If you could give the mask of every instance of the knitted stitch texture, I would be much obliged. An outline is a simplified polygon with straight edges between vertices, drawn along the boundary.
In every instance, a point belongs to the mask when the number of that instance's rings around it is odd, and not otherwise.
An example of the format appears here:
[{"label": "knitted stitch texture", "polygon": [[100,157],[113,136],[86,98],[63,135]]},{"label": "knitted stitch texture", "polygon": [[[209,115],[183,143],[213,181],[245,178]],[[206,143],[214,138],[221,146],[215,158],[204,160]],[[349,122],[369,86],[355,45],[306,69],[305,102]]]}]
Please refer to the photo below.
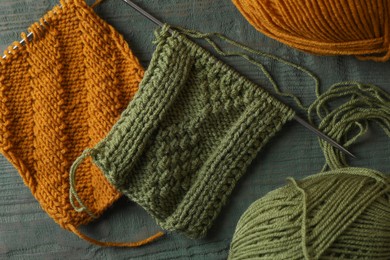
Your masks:
[{"label": "knitted stitch texture", "polygon": [[[5,53],[7,57],[0,61],[0,150],[18,170],[24,181],[45,211],[61,226],[72,230],[79,225],[88,223],[92,219],[86,212],[76,212],[69,201],[69,171],[71,164],[84,149],[94,145],[107,134],[134,95],[143,76],[143,69],[123,38],[109,25],[99,18],[83,0],[62,0],[61,7],[57,6],[29,29],[35,35],[30,43],[25,34],[21,34],[27,43],[23,46],[16,42],[17,49],[9,48]],[[98,216],[121,195],[110,185],[97,167],[88,162],[79,169],[77,191],[96,217]]]},{"label": "knitted stitch texture", "polygon": [[317,259],[362,259],[379,260],[390,259],[390,180],[389,176],[371,169],[346,167],[313,175],[299,181],[291,178],[289,184],[273,191],[253,203],[242,216],[238,222],[229,253],[229,259],[241,260],[254,259],[310,260]]},{"label": "knitted stitch texture", "polygon": [[140,85],[140,90],[108,135],[94,149],[86,150],[74,165],[73,173],[82,159],[90,155],[111,183],[120,191],[147,210],[165,230],[180,231],[193,238],[204,236],[227,200],[235,185],[257,153],[284,124],[294,116],[294,112],[271,96],[264,90],[243,77],[205,50],[176,31],[171,34],[166,26],[157,33],[155,42],[157,46],[150,64]]}]

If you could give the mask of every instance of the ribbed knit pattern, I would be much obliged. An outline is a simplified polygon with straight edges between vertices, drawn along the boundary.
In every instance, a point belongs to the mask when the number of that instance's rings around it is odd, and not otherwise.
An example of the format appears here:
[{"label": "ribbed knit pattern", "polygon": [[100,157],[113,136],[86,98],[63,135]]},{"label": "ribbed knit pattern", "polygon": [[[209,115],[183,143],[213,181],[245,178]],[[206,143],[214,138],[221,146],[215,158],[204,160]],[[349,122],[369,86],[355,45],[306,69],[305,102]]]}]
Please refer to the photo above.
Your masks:
[{"label": "ribbed knit pattern", "polygon": [[157,33],[156,48],[149,67],[134,99],[105,139],[89,152],[95,162],[102,170],[110,182],[120,191],[146,209],[165,230],[178,230],[191,237],[202,237],[210,227],[228,198],[235,185],[257,153],[284,124],[294,116],[293,111],[269,95],[266,91],[252,83],[215,58],[205,50],[177,32],[172,35],[168,32],[168,26]]},{"label": "ribbed knit pattern", "polygon": [[[24,181],[43,208],[58,224],[67,229],[88,223],[92,218],[87,214],[74,211],[69,200],[69,171],[71,164],[84,149],[94,145],[107,134],[138,89],[138,85],[143,75],[143,70],[124,40],[114,29],[98,17],[88,5],[82,0],[61,1],[61,7],[56,7],[41,19],[44,28],[37,22],[28,30],[34,33],[33,41],[23,46],[16,42],[17,50],[10,48],[4,53],[8,56],[0,62],[0,150],[18,170]],[[109,184],[97,167],[88,162],[79,169],[77,183],[77,192],[95,215],[99,215],[121,195]]]}]

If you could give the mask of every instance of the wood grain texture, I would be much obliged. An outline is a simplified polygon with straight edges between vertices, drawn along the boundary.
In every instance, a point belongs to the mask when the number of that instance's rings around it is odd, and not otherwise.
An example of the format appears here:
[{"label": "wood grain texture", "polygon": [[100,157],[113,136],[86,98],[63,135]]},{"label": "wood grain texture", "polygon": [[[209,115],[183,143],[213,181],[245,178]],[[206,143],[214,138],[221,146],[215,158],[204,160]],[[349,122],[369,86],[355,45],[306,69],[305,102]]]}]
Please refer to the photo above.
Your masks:
[{"label": "wood grain texture", "polygon": [[[296,123],[291,122],[259,154],[246,174],[241,180],[207,238],[200,240],[191,240],[179,234],[171,233],[156,243],[136,249],[103,248],[88,244],[72,234],[62,229],[44,213],[22,181],[16,170],[1,156],[0,160],[0,259],[194,259],[226,259],[231,239],[238,219],[252,202],[273,189],[286,183],[285,179],[290,176],[301,178],[318,172],[322,167],[324,160],[316,138]],[[310,55],[291,49],[255,31],[241,16],[229,0],[136,0],[139,4],[161,19],[171,24],[209,32],[221,32],[252,47],[281,56],[310,69],[320,77],[323,90],[333,83],[345,80],[357,80],[369,83],[375,83],[390,92],[390,63],[361,62],[352,57],[322,57]],[[123,198],[114,205],[96,222],[82,228],[82,231],[96,238],[109,241],[127,241],[136,240],[156,231],[158,227],[146,212],[135,204]],[[153,30],[157,27],[119,0],[107,0],[95,9],[98,14],[122,33],[146,68],[153,51]],[[19,38],[20,33],[56,4],[56,0],[0,0],[0,49],[4,50],[8,45]],[[353,151],[360,159],[351,161],[351,165],[369,167],[385,172],[390,172],[390,142],[381,130],[373,128],[361,142],[353,147]],[[275,63],[259,58],[272,72],[284,90],[288,90],[299,95],[307,104],[315,99],[312,81],[299,74]],[[240,59],[223,59],[243,74],[264,87],[269,88],[264,78],[256,68]],[[225,43],[220,45],[229,48]]]}]

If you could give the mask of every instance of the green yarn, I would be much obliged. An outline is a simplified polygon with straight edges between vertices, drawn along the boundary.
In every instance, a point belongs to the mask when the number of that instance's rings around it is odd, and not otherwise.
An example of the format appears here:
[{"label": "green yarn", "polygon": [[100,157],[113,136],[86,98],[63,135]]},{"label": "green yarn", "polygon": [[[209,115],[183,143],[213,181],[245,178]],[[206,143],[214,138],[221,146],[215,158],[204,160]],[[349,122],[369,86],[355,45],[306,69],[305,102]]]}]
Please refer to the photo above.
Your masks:
[{"label": "green yarn", "polygon": [[162,228],[172,231],[179,231],[191,237],[201,237],[205,235],[227,200],[237,182],[256,155],[294,114],[292,110],[274,98],[266,91],[243,77],[205,50],[176,31],[170,34],[167,25],[157,33],[156,48],[150,64],[140,85],[139,91],[105,139],[77,160],[71,170],[72,181],[74,186],[76,168],[88,153],[114,187],[147,210],[156,220]]},{"label": "green yarn", "polygon": [[[309,107],[308,112],[309,121],[312,123],[319,121],[319,129],[345,147],[349,147],[356,142],[367,133],[370,123],[376,123],[390,138],[390,94],[373,85],[356,82],[343,82],[332,85],[327,91],[317,98],[315,102]],[[324,169],[336,169],[349,166],[344,154],[327,143],[319,139],[320,144],[325,156],[326,162]]]},{"label": "green yarn", "polygon": [[[251,205],[239,220],[230,249],[229,259],[390,259],[390,177],[370,169],[348,167],[348,163],[344,155],[327,143],[319,140],[325,155],[326,161],[323,172],[309,177],[301,181],[290,180],[290,184],[271,192]],[[308,108],[309,119],[313,123],[320,121],[319,128],[347,148],[353,144],[366,133],[371,123],[377,123],[390,138],[390,95],[376,86],[354,82],[344,82],[333,85]]]},{"label": "green yarn", "polygon": [[[69,191],[69,196],[70,202],[73,208],[76,212],[84,212],[84,211],[92,217],[92,218],[97,219],[97,216],[91,211],[88,208],[83,202],[76,190],[76,178],[75,171],[71,170],[69,177],[70,188]],[[91,149],[86,149],[81,156],[76,159],[73,164],[73,169],[77,169],[79,166],[90,154]],[[79,206],[76,205],[75,200],[76,200]]]},{"label": "green yarn", "polygon": [[291,180],[290,184],[269,193],[261,199],[253,203],[240,219],[235,232],[229,255],[229,259],[332,259],[390,259],[390,181],[388,177],[374,170],[359,168],[343,168],[311,176],[301,181]]}]

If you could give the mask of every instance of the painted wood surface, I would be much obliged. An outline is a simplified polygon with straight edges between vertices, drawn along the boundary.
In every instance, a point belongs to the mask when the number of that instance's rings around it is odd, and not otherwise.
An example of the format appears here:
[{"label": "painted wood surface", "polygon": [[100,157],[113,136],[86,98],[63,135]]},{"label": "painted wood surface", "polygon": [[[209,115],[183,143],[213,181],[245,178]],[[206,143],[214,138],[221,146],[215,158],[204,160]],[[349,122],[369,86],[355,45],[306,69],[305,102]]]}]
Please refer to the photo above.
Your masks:
[{"label": "painted wood surface", "polygon": [[[22,181],[16,170],[1,156],[0,160],[0,259],[226,259],[231,239],[238,219],[251,203],[273,189],[286,183],[286,178],[290,176],[301,178],[319,172],[322,167],[324,160],[317,141],[313,135],[297,124],[291,122],[258,155],[246,174],[239,183],[207,237],[202,240],[191,240],[179,234],[171,233],[156,243],[136,249],[103,248],[89,244],[59,227],[40,207]],[[346,80],[357,80],[369,83],[374,83],[390,91],[390,63],[361,62],[352,57],[322,57],[310,55],[291,49],[255,31],[241,16],[229,0],[137,0],[136,2],[167,23],[208,32],[220,32],[252,47],[281,56],[310,69],[320,77],[322,91],[333,83]],[[98,239],[110,241],[129,241],[144,237],[146,233],[152,233],[159,228],[145,211],[134,203],[123,198],[110,208],[101,219],[83,228],[82,231]],[[98,14],[122,33],[146,68],[153,51],[153,31],[156,26],[135,12],[119,0],[107,0],[95,9]],[[57,0],[0,0],[0,49],[3,50],[14,41],[20,39],[20,32],[25,31],[30,24],[36,21],[56,4]],[[351,165],[369,167],[389,173],[390,142],[381,130],[374,127],[362,141],[351,149],[360,159],[351,161]],[[290,91],[301,97],[307,105],[315,99],[313,85],[311,81],[290,69],[263,58],[256,57],[267,66],[285,91]],[[222,59],[246,76],[263,87],[270,89],[269,85],[259,71],[252,65],[238,58]],[[222,48],[233,49],[228,45],[221,43]],[[285,100],[289,104],[293,105],[291,101]]]}]

